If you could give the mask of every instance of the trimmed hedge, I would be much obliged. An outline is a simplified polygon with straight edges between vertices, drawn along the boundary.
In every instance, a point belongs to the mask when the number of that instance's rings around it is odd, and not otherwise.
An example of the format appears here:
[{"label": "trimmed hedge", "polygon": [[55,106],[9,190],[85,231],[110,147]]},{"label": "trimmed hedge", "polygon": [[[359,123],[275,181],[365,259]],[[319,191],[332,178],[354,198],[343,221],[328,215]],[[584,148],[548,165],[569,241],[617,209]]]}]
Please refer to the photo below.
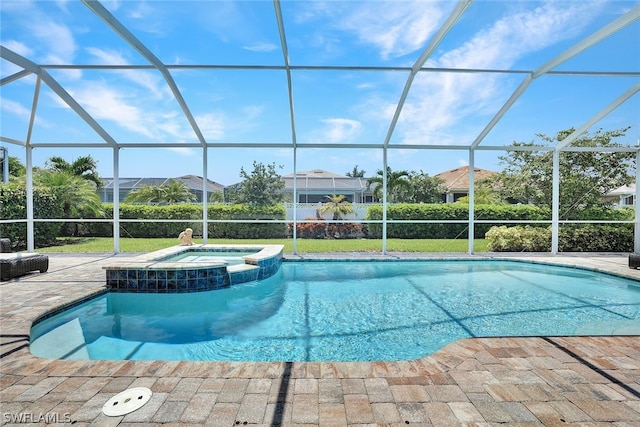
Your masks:
[{"label": "trimmed hedge", "polygon": [[633,224],[570,224],[559,229],[559,252],[633,252],[634,242]]},{"label": "trimmed hedge", "polygon": [[[573,224],[559,228],[559,252],[633,252],[633,226],[629,224],[612,225],[608,224]],[[500,226],[491,228],[485,236],[488,241],[488,250],[499,252],[549,252],[551,248],[551,227],[540,228],[516,226],[512,227]]]},{"label": "trimmed hedge", "polygon": [[[209,237],[218,238],[248,239],[265,238],[283,238],[287,230],[287,224],[284,222],[277,223],[209,223],[208,228]],[[286,210],[284,205],[262,206],[257,206],[238,204],[232,205],[211,205],[208,209],[208,220],[280,220],[284,221],[286,217]]]},{"label": "trimmed hedge", "polygon": [[[25,187],[13,184],[0,184],[0,218],[7,220],[12,219],[19,219],[23,220],[27,217],[26,208],[27,195]],[[54,192],[47,188],[33,187],[34,218],[39,219],[61,218],[64,214],[62,206],[58,201]],[[35,247],[47,246],[56,240],[64,222],[54,223],[34,223],[34,243]],[[26,223],[12,223],[10,224],[0,224],[0,237],[9,238],[18,250],[24,249],[26,245],[27,227]]]},{"label": "trimmed hedge", "polygon": [[[444,239],[467,238],[468,223],[468,205],[453,203],[455,204],[399,204],[387,206],[387,220],[433,220],[437,221],[456,220],[466,221],[460,224],[450,223],[414,223],[409,226],[405,223],[387,225],[387,238],[422,239]],[[551,218],[549,210],[527,205],[478,205],[475,209],[475,220],[542,220]],[[475,223],[474,228],[474,238],[483,238],[493,224]],[[373,206],[368,209],[366,219],[373,220],[382,220],[382,206]],[[373,238],[380,238],[382,234],[382,224],[376,223],[368,223],[369,235]]]},{"label": "trimmed hedge", "polygon": [[[140,237],[157,238],[176,237],[187,227],[192,228],[195,236],[202,236],[202,205],[186,204],[159,206],[154,206],[131,204],[120,204],[120,219],[127,219],[186,220],[178,222],[120,222],[120,232],[123,237]],[[213,238],[233,238],[240,239],[269,238],[283,238],[286,232],[286,223],[208,223],[208,237]],[[266,206],[228,205],[215,204],[208,206],[208,220],[286,220],[286,211],[284,206]],[[113,236],[113,226],[109,223],[90,223],[90,233],[94,236],[109,237]],[[104,208],[108,217],[112,219],[113,204],[105,204]]]}]

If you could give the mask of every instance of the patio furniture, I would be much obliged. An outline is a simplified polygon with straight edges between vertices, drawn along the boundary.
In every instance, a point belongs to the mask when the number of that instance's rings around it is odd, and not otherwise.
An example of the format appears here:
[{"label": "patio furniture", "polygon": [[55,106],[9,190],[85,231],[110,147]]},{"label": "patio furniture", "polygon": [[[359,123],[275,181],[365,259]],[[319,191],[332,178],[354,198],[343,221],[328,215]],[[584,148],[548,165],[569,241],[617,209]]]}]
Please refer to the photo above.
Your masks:
[{"label": "patio furniture", "polygon": [[11,243],[9,239],[4,238],[0,240],[0,280],[5,281],[34,271],[45,272],[48,270],[49,261],[48,256],[34,253],[11,253]]},{"label": "patio furniture", "polygon": [[640,253],[633,253],[629,254],[629,268],[636,269],[640,268]]}]

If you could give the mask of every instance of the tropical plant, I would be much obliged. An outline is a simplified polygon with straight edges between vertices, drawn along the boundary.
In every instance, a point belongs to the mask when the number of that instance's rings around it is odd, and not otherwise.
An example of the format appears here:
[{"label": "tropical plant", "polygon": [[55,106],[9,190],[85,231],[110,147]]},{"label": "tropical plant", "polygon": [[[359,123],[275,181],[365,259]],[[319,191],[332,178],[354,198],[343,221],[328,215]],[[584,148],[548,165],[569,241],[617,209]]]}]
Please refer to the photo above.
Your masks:
[{"label": "tropical plant", "polygon": [[[630,171],[635,167],[635,154],[627,152],[595,151],[560,151],[560,212],[561,218],[575,219],[580,218],[583,212],[594,207],[605,207],[604,196],[610,191],[633,181]],[[506,166],[502,172],[491,179],[496,187],[501,190],[502,199],[548,207],[552,204],[553,153],[549,151],[534,151],[530,147],[546,146],[550,143],[560,143],[575,130],[571,128],[559,132],[553,138],[542,134],[536,135],[547,144],[521,143],[514,142],[514,146],[528,147],[526,151],[509,151],[507,155],[499,158]],[[623,146],[613,140],[624,135],[628,128],[609,131],[598,130],[593,134],[586,133],[572,143],[570,147],[602,148],[606,149]]]},{"label": "tropical plant", "polygon": [[347,172],[346,175],[346,176],[356,178],[360,178],[364,177],[365,173],[367,173],[363,170],[358,169],[358,165],[355,165],[351,172]]},{"label": "tropical plant", "polygon": [[57,199],[61,202],[64,218],[77,218],[85,216],[93,217],[102,216],[103,212],[102,205],[94,184],[85,179],[66,171],[56,171],[49,169],[37,171],[34,175],[34,184],[38,186],[42,186],[50,188],[56,195]]},{"label": "tropical plant", "polygon": [[[485,186],[479,185],[474,192],[474,205],[500,205],[507,204],[501,198],[498,192],[494,191],[492,188]],[[469,204],[469,196],[464,196],[457,199],[455,203]]]},{"label": "tropical plant", "polygon": [[215,191],[210,194],[208,201],[211,203],[223,203],[224,201],[224,195],[223,191]]},{"label": "tropical plant", "polygon": [[321,215],[330,211],[333,215],[333,220],[340,220],[344,218],[344,216],[354,213],[355,211],[351,203],[347,201],[345,195],[328,195],[324,197],[329,200],[323,204],[317,209],[317,213]]},{"label": "tropical plant", "polygon": [[192,202],[196,200],[195,196],[184,183],[174,180],[170,180],[161,186],[163,191],[163,202],[167,204],[187,203]]},{"label": "tropical plant", "polygon": [[444,180],[440,178],[430,176],[421,170],[420,172],[413,171],[409,173],[410,188],[406,192],[406,196],[402,202],[417,203],[442,203],[442,195],[447,191],[443,186]]},{"label": "tropical plant", "polygon": [[[26,175],[26,169],[24,165],[20,162],[19,158],[12,156],[8,156],[8,166],[9,180],[13,180],[16,178],[22,177]],[[2,169],[5,166],[0,162],[2,165]]]},{"label": "tropical plant", "polygon": [[56,172],[66,172],[80,177],[95,184],[98,189],[104,184],[97,171],[97,162],[89,155],[79,157],[71,163],[68,162],[60,156],[54,156],[50,158],[45,162],[45,166],[49,169]]},{"label": "tropical plant", "polygon": [[137,203],[144,204],[157,205],[161,203],[163,196],[163,192],[161,186],[157,185],[150,185],[142,184],[140,187],[132,190],[128,193],[124,200],[125,203]]},{"label": "tropical plant", "polygon": [[188,203],[196,200],[196,197],[190,191],[184,183],[173,180],[169,180],[168,182],[161,185],[142,185],[138,188],[131,191],[125,198],[125,203],[137,203],[155,205],[162,205],[182,203]]},{"label": "tropical plant", "polygon": [[253,163],[253,171],[249,174],[242,167],[240,171],[240,177],[244,179],[228,194],[236,200],[232,200],[233,203],[238,203],[249,204],[259,206],[267,206],[281,203],[284,199],[285,182],[277,172],[275,163],[265,165],[255,161]]},{"label": "tropical plant", "polygon": [[[387,167],[387,201],[393,203],[402,202],[407,193],[411,187],[409,172],[404,170],[393,172],[390,167]],[[384,170],[378,170],[375,177],[368,179],[368,188],[375,184],[373,191],[373,197],[378,200],[381,200],[383,195],[382,193],[383,189],[384,174]]]}]

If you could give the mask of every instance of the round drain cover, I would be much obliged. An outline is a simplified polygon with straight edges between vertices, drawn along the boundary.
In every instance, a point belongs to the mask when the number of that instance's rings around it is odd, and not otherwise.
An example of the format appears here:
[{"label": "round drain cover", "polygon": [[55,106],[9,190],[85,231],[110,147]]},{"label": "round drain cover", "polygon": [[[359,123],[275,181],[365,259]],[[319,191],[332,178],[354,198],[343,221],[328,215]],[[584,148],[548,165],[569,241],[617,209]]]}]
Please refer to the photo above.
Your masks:
[{"label": "round drain cover", "polygon": [[108,416],[119,416],[127,414],[140,408],[150,400],[152,394],[151,390],[145,387],[137,387],[135,388],[128,389],[114,396],[103,405],[103,413]]}]

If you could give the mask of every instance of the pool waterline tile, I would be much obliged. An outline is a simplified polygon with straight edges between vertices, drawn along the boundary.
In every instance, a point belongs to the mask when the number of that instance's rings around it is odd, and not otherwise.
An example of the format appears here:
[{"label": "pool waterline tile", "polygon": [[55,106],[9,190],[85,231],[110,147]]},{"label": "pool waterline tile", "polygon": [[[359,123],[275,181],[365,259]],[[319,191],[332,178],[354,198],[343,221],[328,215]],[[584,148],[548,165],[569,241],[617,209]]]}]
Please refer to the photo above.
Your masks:
[{"label": "pool waterline tile", "polygon": [[[177,292],[175,293],[198,292],[224,288],[236,284],[265,279],[275,274],[282,263],[284,245],[209,245],[176,246],[149,253],[142,254],[122,262],[104,265],[106,284],[111,292],[152,293]],[[208,252],[251,253],[242,257],[245,263],[231,265],[223,260],[214,259],[189,262],[172,261],[183,253],[196,252]],[[196,277],[207,278],[207,280],[190,280]]]}]

